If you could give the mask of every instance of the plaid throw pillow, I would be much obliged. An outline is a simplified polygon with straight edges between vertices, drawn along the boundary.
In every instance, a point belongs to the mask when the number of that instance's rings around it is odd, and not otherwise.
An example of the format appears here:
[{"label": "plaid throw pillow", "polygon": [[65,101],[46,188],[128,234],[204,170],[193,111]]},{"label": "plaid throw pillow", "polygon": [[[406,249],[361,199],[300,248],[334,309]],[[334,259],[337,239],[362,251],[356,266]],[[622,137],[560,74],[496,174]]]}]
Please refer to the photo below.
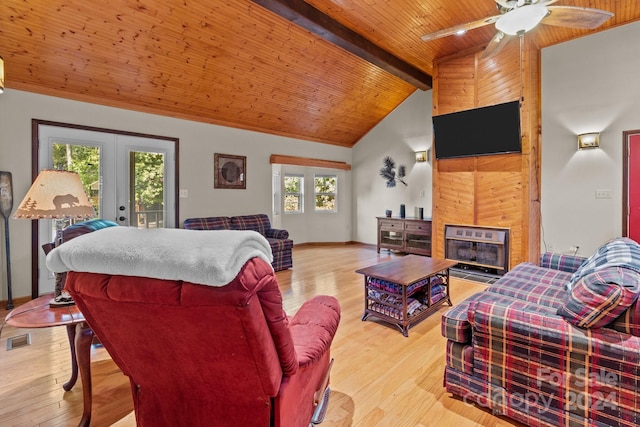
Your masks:
[{"label": "plaid throw pillow", "polygon": [[570,291],[574,285],[585,276],[599,270],[611,267],[623,267],[634,271],[640,273],[640,245],[634,241],[626,237],[622,237],[611,240],[603,245],[577,269],[566,286],[567,290]]},{"label": "plaid throw pillow", "polygon": [[567,319],[570,323],[583,328],[597,328],[605,326],[617,319],[623,312],[635,302],[640,291],[640,274],[633,270],[621,267],[606,267],[586,274],[579,279],[570,290],[568,300],[559,308],[557,313]]}]

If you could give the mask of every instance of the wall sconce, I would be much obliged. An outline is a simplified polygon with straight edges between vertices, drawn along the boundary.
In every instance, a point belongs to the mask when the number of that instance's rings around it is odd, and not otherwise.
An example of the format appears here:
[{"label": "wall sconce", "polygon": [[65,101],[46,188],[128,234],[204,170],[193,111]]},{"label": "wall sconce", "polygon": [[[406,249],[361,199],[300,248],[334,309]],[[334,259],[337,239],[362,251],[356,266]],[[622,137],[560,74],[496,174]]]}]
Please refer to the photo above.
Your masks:
[{"label": "wall sconce", "polygon": [[1,55],[0,58],[0,93],[3,93],[4,91],[4,61]]},{"label": "wall sconce", "polygon": [[416,162],[426,162],[427,160],[427,152],[425,151],[416,151],[415,154],[415,158]]},{"label": "wall sconce", "polygon": [[599,140],[600,132],[595,132],[593,133],[587,133],[578,135],[578,149],[599,148]]}]

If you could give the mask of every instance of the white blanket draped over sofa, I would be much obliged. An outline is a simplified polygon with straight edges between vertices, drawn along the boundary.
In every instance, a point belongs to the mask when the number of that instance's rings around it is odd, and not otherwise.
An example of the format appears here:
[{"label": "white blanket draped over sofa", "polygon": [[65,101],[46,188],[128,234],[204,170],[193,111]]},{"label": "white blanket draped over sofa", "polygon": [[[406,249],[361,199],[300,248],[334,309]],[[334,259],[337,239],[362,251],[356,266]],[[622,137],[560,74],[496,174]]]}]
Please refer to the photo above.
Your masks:
[{"label": "white blanket draped over sofa", "polygon": [[215,231],[198,231],[179,229],[140,229],[129,227],[110,227],[80,236],[57,247],[47,255],[46,264],[51,271],[58,273],[72,271],[146,277],[170,280],[181,280],[197,284],[216,286],[222,286],[233,280],[247,261],[254,257],[258,257],[270,264],[273,259],[270,246],[265,237],[254,231],[221,230]]}]

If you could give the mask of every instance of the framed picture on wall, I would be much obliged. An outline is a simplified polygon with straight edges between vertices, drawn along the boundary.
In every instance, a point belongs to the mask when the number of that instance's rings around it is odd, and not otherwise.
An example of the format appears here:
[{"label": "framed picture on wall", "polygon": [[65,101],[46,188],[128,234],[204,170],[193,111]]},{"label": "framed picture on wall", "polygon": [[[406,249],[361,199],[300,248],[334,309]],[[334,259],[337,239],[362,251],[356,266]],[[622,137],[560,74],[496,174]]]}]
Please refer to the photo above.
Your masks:
[{"label": "framed picture on wall", "polygon": [[214,153],[214,188],[229,189],[246,189],[246,156],[228,155],[226,154]]}]

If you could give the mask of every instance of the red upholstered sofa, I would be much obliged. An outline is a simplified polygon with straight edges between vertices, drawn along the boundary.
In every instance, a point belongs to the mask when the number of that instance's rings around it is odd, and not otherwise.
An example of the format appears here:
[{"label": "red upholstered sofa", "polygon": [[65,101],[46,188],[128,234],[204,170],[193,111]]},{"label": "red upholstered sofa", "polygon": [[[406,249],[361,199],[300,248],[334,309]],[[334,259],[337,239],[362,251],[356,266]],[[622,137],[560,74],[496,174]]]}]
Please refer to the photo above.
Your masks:
[{"label": "red upholstered sofa", "polygon": [[228,217],[226,216],[195,218],[189,218],[185,220],[183,224],[185,229],[196,230],[251,230],[256,231],[265,237],[270,244],[273,256],[272,267],[277,271],[293,268],[292,255],[293,241],[289,238],[289,234],[287,230],[271,228],[271,224],[269,218],[266,214],[256,214],[254,215],[249,215]]},{"label": "red upholstered sofa", "polygon": [[[124,244],[122,253],[118,252],[122,234],[133,234],[129,244],[156,249],[145,237],[161,234],[158,244],[166,244],[149,257],[149,263],[171,264],[171,259],[158,259],[157,254],[165,254],[173,245],[164,241],[175,234],[188,244],[195,241],[193,254],[187,254],[186,258],[196,258],[196,266],[207,261],[210,248],[184,230],[131,230],[120,226],[81,236],[53,250],[46,260],[51,269],[53,259],[78,266],[76,271],[68,271],[66,288],[115,362],[130,380],[137,425],[157,427],[166,426],[280,426],[307,427],[322,410],[329,396],[330,347],[340,319],[340,308],[337,300],[330,296],[317,296],[304,303],[293,317],[284,312],[276,275],[264,257],[254,256],[244,263],[235,278],[223,285],[205,285],[179,280],[113,274],[109,272],[82,272],[92,269],[76,259],[83,257],[91,263],[102,246],[116,259],[110,259],[106,270],[121,262],[125,268],[138,268],[138,258],[148,255]],[[109,244],[104,243],[104,235],[113,236]],[[165,269],[170,274],[176,269],[170,265]],[[149,271],[160,269],[154,265]],[[204,233],[229,233],[210,231]]]}]

